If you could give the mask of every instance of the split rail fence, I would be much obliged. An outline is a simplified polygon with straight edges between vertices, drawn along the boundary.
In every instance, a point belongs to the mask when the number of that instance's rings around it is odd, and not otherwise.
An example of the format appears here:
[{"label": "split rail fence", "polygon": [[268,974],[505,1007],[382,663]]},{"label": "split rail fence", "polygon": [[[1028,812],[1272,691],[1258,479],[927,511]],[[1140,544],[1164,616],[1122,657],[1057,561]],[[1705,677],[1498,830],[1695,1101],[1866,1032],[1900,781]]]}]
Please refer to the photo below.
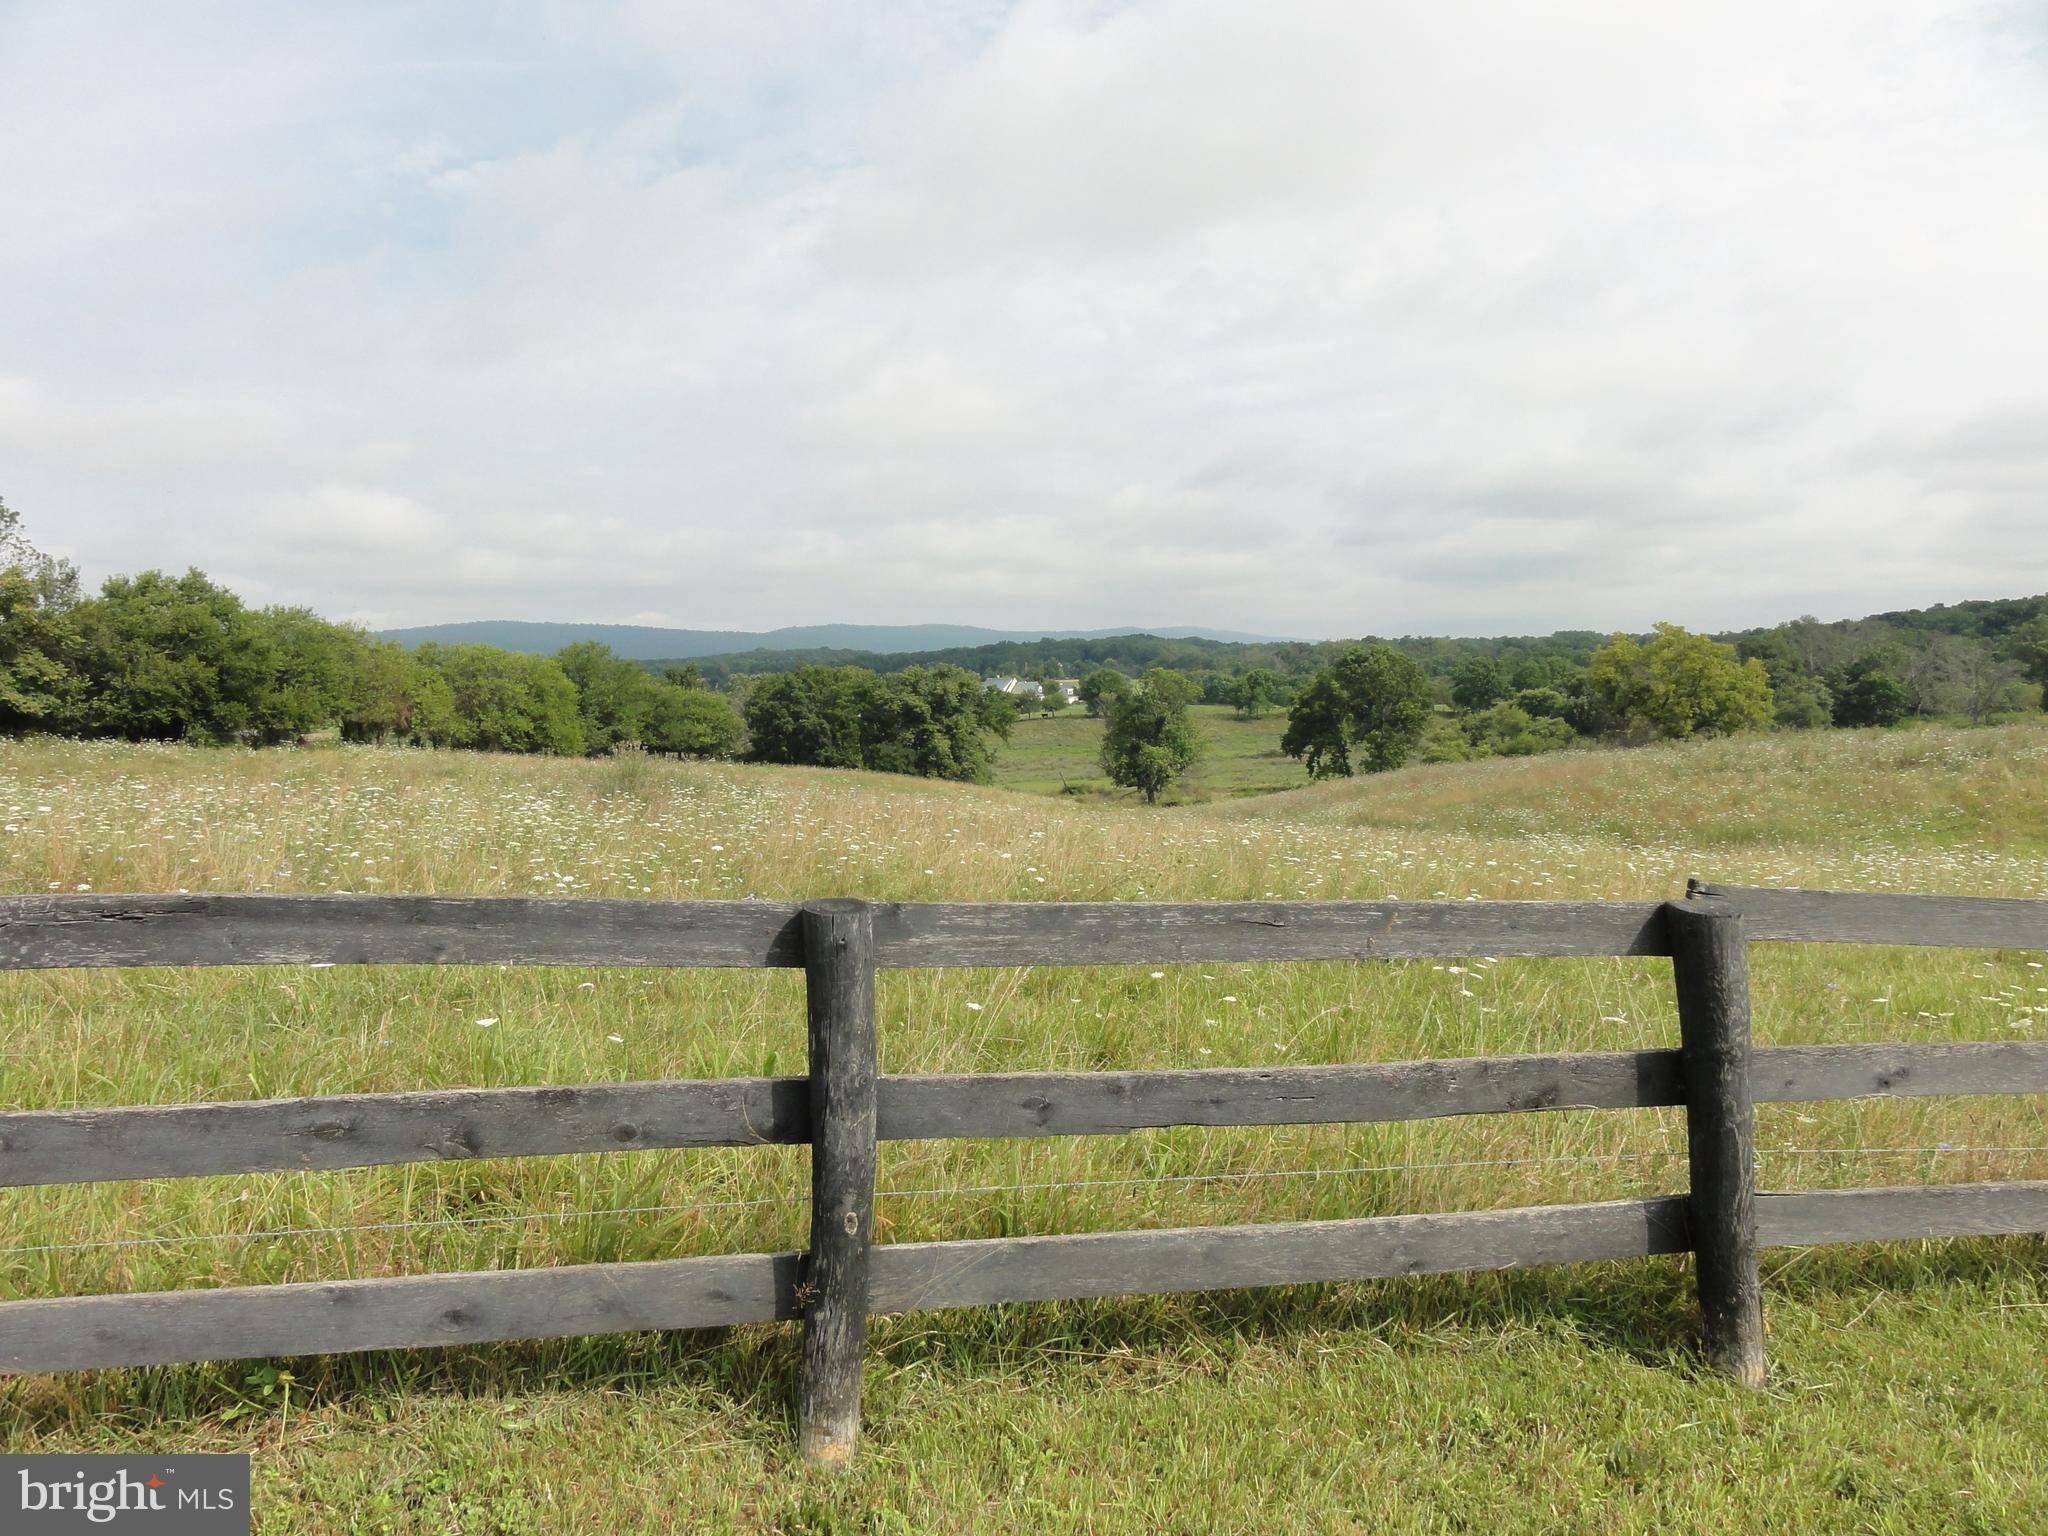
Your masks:
[{"label": "split rail fence", "polygon": [[[812,1462],[844,1463],[857,1441],[864,1326],[871,1313],[1544,1265],[1692,1252],[1708,1358],[1739,1382],[1764,1378],[1758,1247],[2048,1231],[2048,1181],[1759,1193],[1755,1179],[1753,1103],[2048,1091],[2048,1043],[2022,1041],[1751,1047],[1747,955],[1751,942],[1822,942],[2048,950],[2048,901],[1721,888],[1695,883],[1684,902],[806,904],[337,896],[64,896],[0,899],[0,969],[121,966],[486,964],[804,968],[808,979],[808,1076],[387,1093],[246,1102],[0,1112],[0,1187],[648,1149],[807,1143],[813,1148],[810,1248],[806,1251],[0,1302],[0,1372],[37,1372],[803,1320],[799,1439]],[[877,1073],[874,986],[878,968],[1400,959],[1483,956],[1663,956],[1672,962],[1681,1038],[1672,1049],[1248,1069],[889,1076]],[[1103,1135],[1154,1127],[1386,1122],[1468,1115],[1656,1106],[1685,1107],[1691,1185],[1684,1195],[1465,1213],[876,1245],[870,1243],[878,1139]]]}]

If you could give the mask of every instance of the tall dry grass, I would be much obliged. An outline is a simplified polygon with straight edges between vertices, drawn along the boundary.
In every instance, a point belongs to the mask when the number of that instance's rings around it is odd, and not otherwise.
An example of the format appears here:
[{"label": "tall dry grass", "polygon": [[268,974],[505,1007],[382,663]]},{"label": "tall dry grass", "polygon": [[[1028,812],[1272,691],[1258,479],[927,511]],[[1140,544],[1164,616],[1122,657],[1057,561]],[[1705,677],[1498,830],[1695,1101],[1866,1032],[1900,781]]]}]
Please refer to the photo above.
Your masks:
[{"label": "tall dry grass", "polygon": [[[1032,899],[1674,896],[1688,873],[1743,882],[2048,895],[2048,729],[1813,735],[1422,769],[1234,806],[1158,813],[830,771],[345,750],[251,753],[40,742],[0,746],[0,887],[9,890],[280,890],[742,898]],[[363,1090],[598,1081],[802,1070],[800,979],[785,974],[471,968],[289,969],[0,975],[0,1100],[12,1108],[144,1103]],[[800,1148],[490,1162],[9,1192],[0,1206],[0,1293],[51,1294],[655,1256],[794,1245],[802,1232],[806,1175]],[[1469,963],[1003,970],[889,974],[881,990],[884,1068],[897,1071],[1246,1065],[1640,1046],[1675,1037],[1667,966],[1651,961],[1506,961]],[[896,1145],[884,1148],[879,1233],[886,1240],[1467,1208],[1667,1190],[1682,1185],[1682,1134],[1670,1113],[1517,1116],[1410,1126],[1161,1131],[1118,1138]],[[1756,957],[1758,1035],[1767,1041],[2032,1037],[2048,1017],[2041,955],[1774,947]],[[2048,1174],[2042,1152],[2048,1138],[2037,1101],[1986,1099],[1766,1108],[1765,1181],[1778,1186]]]}]

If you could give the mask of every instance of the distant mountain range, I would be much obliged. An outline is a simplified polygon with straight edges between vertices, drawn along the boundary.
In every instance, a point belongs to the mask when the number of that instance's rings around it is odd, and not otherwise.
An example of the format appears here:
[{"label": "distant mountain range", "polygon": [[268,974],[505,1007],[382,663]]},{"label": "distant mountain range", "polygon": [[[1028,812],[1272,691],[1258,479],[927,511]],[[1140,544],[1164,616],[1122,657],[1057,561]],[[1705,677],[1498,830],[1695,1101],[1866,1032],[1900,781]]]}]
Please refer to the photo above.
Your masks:
[{"label": "distant mountain range", "polygon": [[1253,644],[1279,643],[1277,638],[1195,626],[1126,626],[1088,630],[1004,630],[949,624],[885,625],[837,624],[786,627],[764,632],[699,630],[612,624],[485,620],[382,630],[382,636],[410,648],[424,642],[485,644],[529,654],[551,654],[574,642],[599,640],[625,659],[640,661],[696,658],[759,650],[778,651],[838,650],[884,653],[921,652],[1006,643],[1092,639],[1135,634]]}]

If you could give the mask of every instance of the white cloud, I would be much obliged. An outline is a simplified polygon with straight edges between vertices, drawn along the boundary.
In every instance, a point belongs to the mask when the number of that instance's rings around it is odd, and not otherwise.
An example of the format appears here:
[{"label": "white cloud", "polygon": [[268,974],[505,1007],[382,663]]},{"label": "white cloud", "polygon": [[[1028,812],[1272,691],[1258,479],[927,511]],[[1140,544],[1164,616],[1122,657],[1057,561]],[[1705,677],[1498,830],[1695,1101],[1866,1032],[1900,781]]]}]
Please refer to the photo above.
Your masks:
[{"label": "white cloud", "polygon": [[369,619],[650,616],[698,626],[944,618],[1058,626],[1169,620],[1308,634],[1737,623],[2048,587],[2040,486],[2047,465],[2048,31],[2019,9],[1925,0],[1746,0],[1688,16],[1592,0],[1542,7],[1229,3],[507,7],[489,18],[390,5],[322,16],[232,3],[160,23],[148,8],[51,3],[0,16],[0,92],[32,131],[0,139],[11,231],[0,247],[0,492],[88,572],[198,562],[259,597]]}]

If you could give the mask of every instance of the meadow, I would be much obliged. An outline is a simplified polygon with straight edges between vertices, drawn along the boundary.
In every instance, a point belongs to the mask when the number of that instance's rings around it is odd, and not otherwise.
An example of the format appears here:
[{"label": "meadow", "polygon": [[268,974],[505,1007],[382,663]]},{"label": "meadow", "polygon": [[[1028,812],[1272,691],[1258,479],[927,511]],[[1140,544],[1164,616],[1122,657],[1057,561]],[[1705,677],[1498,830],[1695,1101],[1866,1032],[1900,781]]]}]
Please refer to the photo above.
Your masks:
[{"label": "meadow", "polygon": [[[1203,744],[1204,756],[1166,794],[1167,803],[1188,804],[1258,795],[1304,786],[1309,781],[1301,762],[1282,753],[1280,745],[1286,726],[1285,712],[1276,710],[1252,719],[1242,719],[1232,707],[1197,704],[1189,712]],[[995,782],[999,787],[1031,793],[1134,798],[1136,792],[1116,790],[1105,776],[1098,758],[1105,724],[1073,706],[1051,716],[1027,715],[1017,721],[995,764]]]},{"label": "meadow", "polygon": [[[2012,1531],[2042,1524],[2048,1301],[2040,1242],[2021,1239],[1767,1254],[1773,1386],[1745,1397],[1695,1361],[1682,1261],[901,1317],[875,1325],[864,1458],[847,1479],[806,1475],[789,1432],[795,1330],[780,1328],[0,1381],[0,1445],[7,1450],[252,1449],[264,1532],[985,1530]],[[821,770],[336,749],[260,753],[42,742],[0,745],[0,889],[334,891],[695,897],[954,899],[1673,897],[1686,879],[2048,897],[2048,726],[1828,733],[1433,767],[1169,811]],[[463,968],[0,974],[0,1103],[22,1108],[801,1070],[802,982],[795,974]],[[655,1257],[802,1245],[808,1177],[803,1149],[760,1147],[11,1191],[0,1206],[0,1295],[25,1296]],[[881,980],[882,1066],[896,1071],[1242,1065],[1642,1046],[1676,1039],[1667,965],[1654,961],[1491,961],[896,973]],[[1162,1131],[1115,1138],[884,1145],[879,1240],[1328,1217],[1593,1199],[1683,1187],[1683,1124],[1671,1111],[1377,1126]],[[1768,946],[1753,957],[1759,1041],[2031,1038],[2048,1025],[2048,955]],[[1763,1107],[1758,1132],[1767,1188],[2048,1175],[2048,1105],[1991,1098]]]}]

